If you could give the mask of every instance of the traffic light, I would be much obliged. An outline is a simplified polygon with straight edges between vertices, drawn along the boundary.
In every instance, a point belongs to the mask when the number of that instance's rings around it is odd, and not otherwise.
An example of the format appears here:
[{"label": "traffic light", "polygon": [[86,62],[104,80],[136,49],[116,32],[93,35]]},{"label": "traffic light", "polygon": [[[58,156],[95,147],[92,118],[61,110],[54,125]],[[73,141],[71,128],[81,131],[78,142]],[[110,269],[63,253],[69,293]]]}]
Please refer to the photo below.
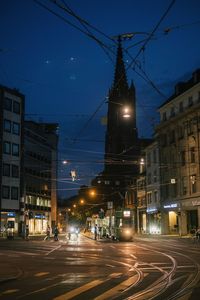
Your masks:
[{"label": "traffic light", "polygon": [[29,211],[29,219],[33,219],[34,215],[33,217],[33,212],[31,211]]}]

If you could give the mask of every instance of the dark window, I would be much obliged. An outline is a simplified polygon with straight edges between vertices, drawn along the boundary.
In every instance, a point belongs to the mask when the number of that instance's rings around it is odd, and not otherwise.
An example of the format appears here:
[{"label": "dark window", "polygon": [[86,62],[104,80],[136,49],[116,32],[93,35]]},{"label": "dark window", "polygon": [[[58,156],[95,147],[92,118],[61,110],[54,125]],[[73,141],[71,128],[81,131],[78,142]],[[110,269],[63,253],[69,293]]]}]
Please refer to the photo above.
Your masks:
[{"label": "dark window", "polygon": [[153,151],[153,162],[156,163],[157,163],[157,152],[155,148]]},{"label": "dark window", "polygon": [[157,170],[155,168],[154,173],[154,181],[153,179],[154,183],[157,182]]},{"label": "dark window", "polygon": [[170,112],[170,116],[173,117],[175,116],[175,111],[174,107],[172,107]]},{"label": "dark window", "polygon": [[179,112],[183,112],[183,102],[180,102],[179,105]]},{"label": "dark window", "polygon": [[174,143],[175,141],[175,130],[171,130],[170,135],[170,143]]},{"label": "dark window", "polygon": [[151,184],[151,173],[149,173],[147,177],[147,184]]},{"label": "dark window", "polygon": [[11,132],[11,121],[10,120],[4,119],[4,131],[9,132]]},{"label": "dark window", "polygon": [[13,112],[17,114],[20,114],[20,103],[16,101],[14,101],[13,104]]},{"label": "dark window", "polygon": [[167,135],[165,134],[164,133],[161,137],[161,146],[166,146],[167,144]]},{"label": "dark window", "polygon": [[18,123],[13,122],[13,126],[12,130],[13,134],[19,135],[20,133],[20,124]]},{"label": "dark window", "polygon": [[185,151],[181,151],[180,153],[181,163],[182,166],[185,166]]},{"label": "dark window", "polygon": [[8,186],[2,186],[2,198],[7,199],[11,198],[10,197],[10,187]]},{"label": "dark window", "polygon": [[184,136],[184,127],[181,125],[180,124],[177,128],[178,139],[182,139]]},{"label": "dark window", "polygon": [[190,153],[191,163],[195,163],[195,148],[193,147],[191,148],[190,149]]},{"label": "dark window", "polygon": [[11,199],[14,200],[18,200],[18,187],[11,187]]},{"label": "dark window", "polygon": [[19,176],[19,166],[15,165],[12,165],[12,177],[18,178]]},{"label": "dark window", "polygon": [[17,156],[19,156],[19,144],[14,144],[13,142],[12,147],[12,155]]},{"label": "dark window", "polygon": [[5,99],[4,97],[4,109],[10,111],[12,111],[12,99],[6,97]]},{"label": "dark window", "polygon": [[4,142],[3,145],[3,150],[4,154],[11,154],[11,146],[10,142]]},{"label": "dark window", "polygon": [[162,116],[162,121],[166,121],[167,119],[166,112],[164,112]]},{"label": "dark window", "polygon": [[186,195],[187,193],[187,178],[186,177],[182,177],[182,195]]},{"label": "dark window", "polygon": [[193,105],[193,100],[192,96],[188,98],[188,105],[189,107]]},{"label": "dark window", "polygon": [[10,164],[3,163],[3,176],[10,176]]}]

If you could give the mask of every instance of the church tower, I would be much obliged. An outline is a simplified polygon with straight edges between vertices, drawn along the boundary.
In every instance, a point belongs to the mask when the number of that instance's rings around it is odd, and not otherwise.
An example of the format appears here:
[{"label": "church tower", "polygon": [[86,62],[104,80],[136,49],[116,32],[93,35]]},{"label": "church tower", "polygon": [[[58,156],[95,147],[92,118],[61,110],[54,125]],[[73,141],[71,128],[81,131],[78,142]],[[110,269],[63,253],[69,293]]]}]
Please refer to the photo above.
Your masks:
[{"label": "church tower", "polygon": [[122,206],[124,201],[126,192],[129,188],[136,180],[138,173],[139,143],[136,122],[136,112],[135,89],[133,82],[129,85],[127,79],[120,36],[118,42],[114,80],[108,96],[108,101],[107,124],[105,140],[104,170],[92,181],[92,185],[97,189],[99,195],[103,195],[104,201],[112,201],[115,207]]},{"label": "church tower", "polygon": [[133,166],[133,162],[136,158],[138,151],[138,137],[136,125],[136,113],[135,92],[135,88],[132,81],[130,86],[128,85],[124,63],[121,42],[119,37],[115,71],[114,80],[113,84],[109,92],[108,102],[107,125],[106,135],[105,142],[105,156],[104,173],[106,174],[118,172],[123,176],[130,172],[133,174],[134,171],[132,167]]}]

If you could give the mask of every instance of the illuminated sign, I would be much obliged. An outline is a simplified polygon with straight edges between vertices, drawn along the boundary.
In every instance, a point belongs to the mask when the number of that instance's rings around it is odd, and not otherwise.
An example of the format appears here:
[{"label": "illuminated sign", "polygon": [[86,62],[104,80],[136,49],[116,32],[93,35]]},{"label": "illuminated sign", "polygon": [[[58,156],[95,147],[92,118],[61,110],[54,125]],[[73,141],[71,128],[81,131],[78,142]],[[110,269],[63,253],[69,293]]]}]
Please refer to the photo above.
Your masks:
[{"label": "illuminated sign", "polygon": [[157,210],[156,208],[149,208],[148,210],[147,208],[147,213],[154,212],[158,211]]},{"label": "illuminated sign", "polygon": [[126,217],[130,217],[131,213],[130,210],[124,210],[123,212],[123,216]]},{"label": "illuminated sign", "polygon": [[45,216],[40,214],[35,214],[35,218],[38,219],[45,219]]},{"label": "illuminated sign", "polygon": [[164,208],[176,208],[178,206],[175,202],[175,204],[164,205]]},{"label": "illuminated sign", "polygon": [[15,217],[15,213],[13,212],[8,212],[7,215],[9,217]]}]

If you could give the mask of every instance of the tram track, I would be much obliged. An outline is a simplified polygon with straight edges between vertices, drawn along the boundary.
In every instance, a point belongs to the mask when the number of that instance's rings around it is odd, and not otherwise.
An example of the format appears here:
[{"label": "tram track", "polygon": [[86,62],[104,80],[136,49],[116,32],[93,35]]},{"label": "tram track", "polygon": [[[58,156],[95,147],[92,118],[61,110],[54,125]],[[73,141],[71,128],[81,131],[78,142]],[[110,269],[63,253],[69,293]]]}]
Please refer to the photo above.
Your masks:
[{"label": "tram track", "polygon": [[[156,250],[153,248],[144,246],[140,246],[138,247],[144,250],[149,250],[160,255],[167,257],[171,262],[171,266],[169,271],[155,265],[156,264],[146,262],[142,262],[143,263],[160,271],[164,275],[160,279],[156,281],[141,292],[139,292],[127,298],[127,300],[152,299],[162,299],[171,300],[178,299],[183,296],[191,292],[192,292],[192,288],[196,285],[200,278],[200,268],[199,264],[194,261],[190,256],[172,250],[168,250],[168,254],[162,251]],[[193,273],[188,273],[187,278],[179,288],[173,292],[168,296],[167,295],[163,296],[173,284],[182,279],[186,277],[185,276],[174,278],[177,274],[178,269],[179,265],[177,257],[181,257],[190,262],[190,266],[193,266]],[[138,261],[139,265],[141,262]],[[181,267],[186,267],[185,265]],[[124,298],[119,297],[122,299]]]}]

